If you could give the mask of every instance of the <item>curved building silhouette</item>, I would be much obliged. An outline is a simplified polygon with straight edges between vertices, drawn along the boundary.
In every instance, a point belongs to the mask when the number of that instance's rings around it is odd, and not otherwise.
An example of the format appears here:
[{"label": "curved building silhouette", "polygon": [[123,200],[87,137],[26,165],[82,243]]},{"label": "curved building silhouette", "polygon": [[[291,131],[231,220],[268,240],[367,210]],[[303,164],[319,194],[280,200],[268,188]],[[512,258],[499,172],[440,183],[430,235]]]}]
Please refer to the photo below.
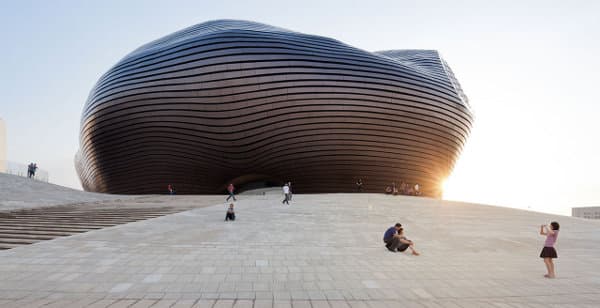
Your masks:
[{"label": "curved building silhouette", "polygon": [[76,156],[76,166],[84,189],[89,191],[130,194],[164,193],[168,184],[173,184],[179,193],[221,193],[230,182],[241,188],[292,182],[296,193],[345,192],[355,191],[357,179],[362,178],[364,192],[381,192],[392,182],[419,183],[425,196],[440,196],[442,182],[450,173],[470,131],[472,116],[466,97],[446,62],[434,50],[399,50],[368,52],[330,38],[300,33],[254,22],[231,20],[218,20],[198,24],[142,46],[126,56],[101,77],[91,92],[83,110],[80,137],[80,149]]}]

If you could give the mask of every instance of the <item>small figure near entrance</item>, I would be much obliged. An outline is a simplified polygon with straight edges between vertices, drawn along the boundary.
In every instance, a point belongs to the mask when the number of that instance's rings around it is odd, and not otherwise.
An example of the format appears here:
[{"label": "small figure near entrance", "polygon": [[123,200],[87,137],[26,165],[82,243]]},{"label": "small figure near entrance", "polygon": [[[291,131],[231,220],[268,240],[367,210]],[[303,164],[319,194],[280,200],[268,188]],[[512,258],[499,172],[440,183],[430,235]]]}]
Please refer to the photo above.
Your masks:
[{"label": "small figure near entrance", "polygon": [[357,190],[358,192],[362,192],[363,188],[363,183],[361,178],[359,178],[356,183]]},{"label": "small figure near entrance", "polygon": [[283,189],[284,196],[285,196],[283,201],[281,202],[289,205],[289,200],[290,190],[288,184],[289,183],[285,183],[282,189]]},{"label": "small figure near entrance", "polygon": [[292,199],[292,191],[291,182],[289,182],[287,183],[289,191],[288,194],[288,200],[291,201]]},{"label": "small figure near entrance", "polygon": [[226,213],[225,221],[226,221],[230,220],[235,221],[235,218],[234,205],[235,204],[231,203]]},{"label": "small figure near entrance", "polygon": [[233,198],[234,201],[237,201],[234,194],[235,188],[233,184],[231,183],[230,183],[227,188],[227,190],[229,193],[229,195],[226,201],[229,201],[230,198]]},{"label": "small figure near entrance", "polygon": [[543,276],[552,279],[555,278],[555,273],[553,259],[558,257],[554,246],[556,242],[558,235],[560,226],[558,222],[554,221],[547,225],[541,225],[540,230],[540,235],[546,235],[546,239],[542,250],[540,254],[540,258],[543,258],[548,273]]},{"label": "small figure near entrance", "polygon": [[169,195],[175,195],[176,193],[174,186],[172,184],[168,184],[168,191]]}]

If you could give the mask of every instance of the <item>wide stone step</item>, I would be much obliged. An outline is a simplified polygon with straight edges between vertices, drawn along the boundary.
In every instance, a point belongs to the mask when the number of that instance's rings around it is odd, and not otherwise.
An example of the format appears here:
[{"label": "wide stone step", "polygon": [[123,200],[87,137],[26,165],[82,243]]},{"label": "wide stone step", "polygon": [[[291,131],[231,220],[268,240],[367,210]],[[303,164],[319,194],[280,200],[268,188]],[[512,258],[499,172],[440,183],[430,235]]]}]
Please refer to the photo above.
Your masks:
[{"label": "wide stone step", "polygon": [[142,220],[150,219],[191,209],[187,207],[172,208],[163,206],[157,207],[119,207],[109,206],[104,208],[96,206],[83,205],[39,208],[0,213],[0,249],[8,249],[44,240],[50,240],[56,238],[100,229]]}]

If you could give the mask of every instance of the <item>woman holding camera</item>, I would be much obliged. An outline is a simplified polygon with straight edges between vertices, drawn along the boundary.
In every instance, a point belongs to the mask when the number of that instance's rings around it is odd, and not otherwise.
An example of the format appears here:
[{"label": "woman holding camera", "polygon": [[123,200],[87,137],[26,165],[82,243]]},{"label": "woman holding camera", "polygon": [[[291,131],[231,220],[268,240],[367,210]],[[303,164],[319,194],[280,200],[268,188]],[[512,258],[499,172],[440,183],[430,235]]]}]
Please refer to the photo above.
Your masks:
[{"label": "woman holding camera", "polygon": [[546,237],[545,243],[540,255],[541,258],[543,258],[548,272],[544,277],[549,278],[555,278],[555,275],[553,259],[557,257],[557,253],[554,247],[556,242],[560,226],[555,220],[548,225],[541,225],[540,230],[540,235],[545,235]]}]

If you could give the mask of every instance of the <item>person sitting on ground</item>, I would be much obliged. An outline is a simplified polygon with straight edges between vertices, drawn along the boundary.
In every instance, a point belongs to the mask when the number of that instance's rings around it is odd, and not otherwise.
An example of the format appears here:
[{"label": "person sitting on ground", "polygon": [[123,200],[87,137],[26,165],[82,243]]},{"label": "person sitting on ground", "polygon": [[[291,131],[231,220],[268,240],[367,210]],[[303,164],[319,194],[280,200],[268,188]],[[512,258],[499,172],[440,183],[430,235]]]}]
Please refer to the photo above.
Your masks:
[{"label": "person sitting on ground", "polygon": [[410,240],[407,239],[404,235],[403,228],[399,228],[397,236],[399,240],[400,244],[401,243],[398,247],[396,251],[403,252],[407,249],[410,248],[412,255],[419,256],[420,254],[414,248],[414,242]]},{"label": "person sitting on ground", "polygon": [[387,249],[392,252],[396,252],[398,251],[402,252],[409,248],[411,249],[413,255],[419,256],[419,254],[414,248],[414,243],[406,238],[403,233],[403,229],[401,223],[396,223],[395,225],[387,229],[384,235],[383,239]]},{"label": "person sitting on ground", "polygon": [[168,189],[169,195],[174,195],[176,193],[173,185],[172,184],[168,184]]},{"label": "person sitting on ground", "polygon": [[231,203],[226,213],[225,221],[226,221],[230,220],[235,221],[235,218],[234,205],[235,204]]},{"label": "person sitting on ground", "polygon": [[393,191],[392,187],[391,186],[387,186],[385,190],[386,195],[387,194],[391,194]]},{"label": "person sitting on ground", "polygon": [[400,245],[399,238],[400,237],[397,237],[398,230],[401,229],[402,225],[400,223],[396,223],[395,225],[387,229],[385,233],[384,234],[383,240],[386,245],[386,248],[391,251],[395,252],[399,246]]}]

